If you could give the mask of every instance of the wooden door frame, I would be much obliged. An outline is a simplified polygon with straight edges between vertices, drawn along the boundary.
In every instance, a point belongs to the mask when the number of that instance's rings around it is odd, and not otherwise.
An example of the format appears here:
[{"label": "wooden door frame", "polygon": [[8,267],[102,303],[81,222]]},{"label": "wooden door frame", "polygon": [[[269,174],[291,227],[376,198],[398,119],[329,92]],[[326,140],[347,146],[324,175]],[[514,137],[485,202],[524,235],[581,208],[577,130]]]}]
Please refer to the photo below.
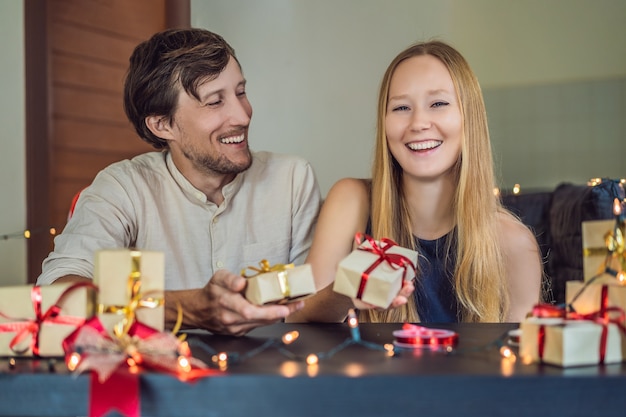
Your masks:
[{"label": "wooden door frame", "polygon": [[[51,139],[51,86],[49,69],[48,26],[48,2],[24,0],[25,105],[26,173],[27,229],[31,231],[31,237],[27,242],[27,281],[30,285],[35,282],[41,271],[41,263],[52,248],[52,237],[49,232],[50,227],[60,227],[64,225],[50,225],[50,212],[52,205],[50,167],[54,164]],[[166,27],[190,27],[190,0],[165,0]]]}]

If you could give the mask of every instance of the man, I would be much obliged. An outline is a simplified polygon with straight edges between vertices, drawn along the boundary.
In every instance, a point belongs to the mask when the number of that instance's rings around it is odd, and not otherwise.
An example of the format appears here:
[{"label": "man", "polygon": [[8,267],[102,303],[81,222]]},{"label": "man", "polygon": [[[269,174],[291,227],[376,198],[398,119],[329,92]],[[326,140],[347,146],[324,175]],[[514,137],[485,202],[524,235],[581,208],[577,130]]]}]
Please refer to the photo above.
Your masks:
[{"label": "man", "polygon": [[82,191],[73,214],[61,235],[56,237],[54,250],[45,260],[38,284],[84,280],[93,278],[93,257],[96,250],[123,247],[165,252],[165,326],[170,329],[176,321],[177,305],[184,307],[183,328],[204,328],[217,333],[241,335],[258,326],[276,322],[302,307],[302,302],[287,305],[257,306],[251,304],[241,295],[247,282],[237,272],[266,258],[271,263],[303,263],[310,245],[321,198],[313,170],[307,162],[297,157],[249,151],[247,133],[253,111],[246,95],[246,82],[233,49],[218,35],[202,29],[166,30],[137,46],[131,57],[124,89],[124,109],[140,137],[162,151],[148,153],[113,164],[99,173],[89,187]]}]

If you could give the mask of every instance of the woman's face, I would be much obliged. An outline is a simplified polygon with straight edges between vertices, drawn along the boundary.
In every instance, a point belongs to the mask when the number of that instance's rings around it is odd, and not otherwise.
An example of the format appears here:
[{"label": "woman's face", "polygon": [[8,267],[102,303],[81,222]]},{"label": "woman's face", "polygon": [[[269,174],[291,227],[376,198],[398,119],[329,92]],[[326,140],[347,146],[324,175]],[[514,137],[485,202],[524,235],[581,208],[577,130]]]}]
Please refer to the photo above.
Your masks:
[{"label": "woman's face", "polygon": [[460,156],[463,128],[460,106],[452,79],[447,69],[440,60],[431,55],[423,55],[407,59],[398,65],[391,79],[385,121],[385,128],[389,149],[404,171],[405,176],[409,175],[419,180],[430,181],[449,174]]}]

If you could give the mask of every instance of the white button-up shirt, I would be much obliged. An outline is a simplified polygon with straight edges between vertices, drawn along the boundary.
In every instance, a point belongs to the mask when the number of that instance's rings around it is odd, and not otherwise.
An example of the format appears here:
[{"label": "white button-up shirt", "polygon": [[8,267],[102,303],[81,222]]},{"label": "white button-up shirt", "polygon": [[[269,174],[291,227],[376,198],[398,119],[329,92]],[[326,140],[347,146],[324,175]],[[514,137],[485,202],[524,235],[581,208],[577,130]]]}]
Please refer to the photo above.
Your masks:
[{"label": "white button-up shirt", "polygon": [[219,206],[207,200],[206,195],[191,185],[175,166],[168,151],[148,153],[113,164],[100,172],[89,187],[82,191],[72,216],[62,233],[55,238],[55,248],[45,260],[37,284],[48,284],[65,274],[93,278],[94,256],[96,250],[133,247],[142,250],[162,251],[165,255],[165,290],[202,288],[219,268],[238,274],[247,266],[258,266],[259,261],[266,259],[272,264],[281,263],[303,264],[311,244],[314,227],[321,201],[317,180],[309,163],[299,157],[254,151],[252,166],[223,188],[224,201]]}]

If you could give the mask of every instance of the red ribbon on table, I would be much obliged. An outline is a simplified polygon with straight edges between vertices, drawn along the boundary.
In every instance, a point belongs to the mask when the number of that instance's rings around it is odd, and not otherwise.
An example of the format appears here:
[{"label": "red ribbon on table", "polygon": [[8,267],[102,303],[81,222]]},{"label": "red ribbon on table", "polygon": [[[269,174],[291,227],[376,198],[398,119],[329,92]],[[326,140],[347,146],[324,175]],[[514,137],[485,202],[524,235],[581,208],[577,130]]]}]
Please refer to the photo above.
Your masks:
[{"label": "red ribbon on table", "polygon": [[[370,252],[378,256],[378,259],[368,268],[361,274],[361,280],[356,297],[358,299],[362,298],[370,273],[375,269],[383,262],[387,262],[393,269],[403,269],[403,280],[405,279],[408,267],[410,266],[415,273],[416,268],[412,261],[403,255],[386,252],[394,246],[398,246],[398,244],[392,240],[387,238],[380,239],[381,246],[374,239],[367,235],[359,232],[355,236],[355,240],[358,246],[358,250]],[[363,239],[367,240],[370,243],[371,247],[362,247]]]},{"label": "red ribbon on table", "polygon": [[402,330],[393,331],[393,335],[396,339],[396,345],[403,347],[412,347],[416,348],[421,347],[442,347],[455,345],[458,341],[458,334],[454,331],[442,329],[436,329],[419,326],[407,323],[403,323]]},{"label": "red ribbon on table", "polygon": [[[624,324],[626,319],[626,315],[623,309],[619,307],[608,307],[608,285],[602,285],[601,291],[600,310],[590,313],[582,314],[567,310],[565,307],[561,307],[545,304],[539,304],[534,306],[532,312],[532,317],[547,318],[560,318],[568,320],[583,321],[590,321],[602,325],[602,330],[600,338],[599,355],[600,359],[598,363],[603,364],[605,359],[606,353],[608,334],[608,324],[615,324],[622,333],[626,336],[626,328]],[[545,349],[546,337],[545,324],[541,324],[539,328],[538,339],[538,357],[542,361]],[[617,314],[617,317],[611,318],[611,314]]]},{"label": "red ribbon on table", "polygon": [[[191,382],[203,377],[224,374],[219,371],[210,369],[201,361],[192,357],[188,348],[182,346],[180,340],[172,333],[160,332],[138,321],[133,322],[126,334],[114,337],[110,336],[96,316],[86,322],[66,338],[63,343],[68,368],[73,369],[78,373],[91,370],[89,417],[102,417],[115,408],[128,417],[139,417],[140,403],[139,377],[142,369],[151,370],[165,373],[185,382]],[[188,362],[188,368],[182,369],[180,365],[181,356]]]},{"label": "red ribbon on table", "polygon": [[[84,282],[80,282],[69,286],[59,297],[52,306],[44,312],[42,308],[42,303],[43,299],[40,286],[33,286],[31,290],[31,300],[35,315],[35,319],[17,319],[0,312],[0,316],[10,320],[16,320],[12,322],[0,324],[0,332],[15,332],[16,334],[9,344],[10,349],[18,354],[23,354],[30,349],[34,356],[39,356],[40,352],[39,345],[40,331],[43,323],[79,326],[84,323],[86,318],[70,316],[62,316],[60,315],[64,299],[72,292],[79,288],[87,287],[92,288],[96,288],[92,283]],[[31,341],[28,347],[21,349],[17,348],[27,337],[31,337]]]}]

